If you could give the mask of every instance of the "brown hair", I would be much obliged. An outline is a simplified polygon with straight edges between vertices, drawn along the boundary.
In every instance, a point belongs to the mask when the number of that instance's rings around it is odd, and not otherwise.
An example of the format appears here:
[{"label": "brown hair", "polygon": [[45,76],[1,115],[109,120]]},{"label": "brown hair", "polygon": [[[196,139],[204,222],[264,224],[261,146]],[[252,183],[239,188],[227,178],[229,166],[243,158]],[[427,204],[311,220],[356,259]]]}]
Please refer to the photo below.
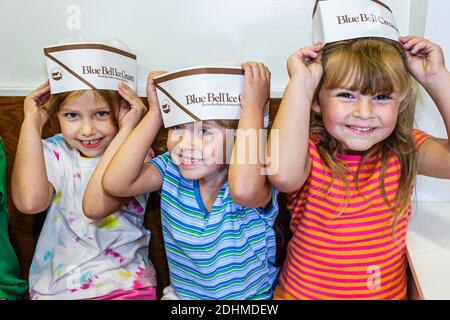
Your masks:
[{"label": "brown hair", "polygon": [[[59,111],[62,105],[74,99],[82,94],[86,92],[86,90],[80,90],[74,91],[60,93],[51,95],[48,101],[45,105],[45,107],[48,112],[50,116],[52,121],[55,121],[55,116]],[[96,97],[102,99],[111,109],[111,116],[114,121],[117,125],[116,112],[119,108],[120,96],[117,91],[109,90],[92,90]]]},{"label": "brown hair", "polygon": [[239,122],[239,120],[214,120],[214,122],[218,125],[227,129],[237,129]]},{"label": "brown hair", "polygon": [[[363,156],[355,178],[357,190],[361,189],[358,180],[360,170],[366,161],[376,154],[381,162],[380,185],[385,204],[395,212],[392,222],[392,230],[409,205],[410,198],[418,169],[418,161],[414,143],[412,139],[412,129],[414,117],[414,95],[412,89],[412,79],[409,73],[403,51],[399,43],[385,39],[371,38],[355,39],[328,44],[323,48],[322,59],[324,70],[323,76],[316,91],[315,98],[317,102],[320,88],[333,89],[338,87],[360,92],[365,95],[390,94],[395,91],[400,93],[400,107],[397,122],[394,130],[388,138],[374,146]],[[350,170],[334,159],[342,145],[326,131],[320,113],[311,112],[311,133],[318,138],[318,150],[326,166],[330,168],[333,180],[338,179],[343,181],[347,186],[347,200],[349,197],[349,186],[346,176]],[[388,160],[392,156],[396,156],[400,162],[401,170],[398,188],[393,204],[388,200],[384,181]]]}]

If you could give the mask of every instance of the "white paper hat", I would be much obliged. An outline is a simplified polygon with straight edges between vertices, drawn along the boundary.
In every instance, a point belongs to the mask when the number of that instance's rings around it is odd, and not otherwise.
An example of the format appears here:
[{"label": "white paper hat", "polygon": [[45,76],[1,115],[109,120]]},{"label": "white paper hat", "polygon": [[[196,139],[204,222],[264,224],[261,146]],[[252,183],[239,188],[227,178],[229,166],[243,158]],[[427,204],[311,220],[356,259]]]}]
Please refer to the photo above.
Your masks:
[{"label": "white paper hat", "polygon": [[343,40],[370,37],[378,37],[390,39],[396,41],[398,40],[399,32],[395,22],[393,14],[390,8],[385,4],[377,0],[316,0],[313,15],[314,43],[320,41],[324,44]]},{"label": "white paper hat", "polygon": [[48,76],[50,83],[51,94],[77,90],[96,89],[118,90],[118,83],[124,82],[136,91],[136,76],[137,70],[136,55],[128,51],[112,46],[107,45],[100,43],[87,43],[83,42],[44,47],[44,52],[46,59]]},{"label": "white paper hat", "polygon": [[[197,121],[206,120],[238,120],[240,116],[241,104],[241,96],[243,89],[244,71],[241,67],[205,66],[200,66],[180,70],[165,74],[155,78],[155,85],[165,128],[181,124]],[[267,103],[264,113],[264,127],[268,126],[269,105]]]}]

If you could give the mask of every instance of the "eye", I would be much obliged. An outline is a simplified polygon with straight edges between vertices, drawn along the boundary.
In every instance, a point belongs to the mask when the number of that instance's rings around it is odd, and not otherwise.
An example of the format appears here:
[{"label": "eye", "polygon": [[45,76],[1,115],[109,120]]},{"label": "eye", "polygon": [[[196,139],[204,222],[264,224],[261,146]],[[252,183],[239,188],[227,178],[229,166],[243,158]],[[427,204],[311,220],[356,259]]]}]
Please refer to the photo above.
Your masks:
[{"label": "eye", "polygon": [[74,112],[67,112],[69,113],[65,113],[64,116],[65,117],[70,120],[71,120],[75,119],[79,117],[79,114]]},{"label": "eye", "polygon": [[175,126],[171,128],[173,131],[178,131],[182,129],[182,127],[180,126]]},{"label": "eye", "polygon": [[199,131],[199,135],[202,136],[210,135],[213,134],[211,130],[207,129],[203,129]]},{"label": "eye", "polygon": [[96,113],[96,116],[100,118],[107,118],[109,116],[109,112],[107,111],[100,111]]},{"label": "eye", "polygon": [[339,92],[337,95],[337,97],[340,97],[346,99],[353,99],[355,98],[353,94],[348,92]]},{"label": "eye", "polygon": [[388,95],[382,94],[378,95],[377,94],[374,98],[374,100],[382,101],[391,100],[392,100],[392,97]]}]

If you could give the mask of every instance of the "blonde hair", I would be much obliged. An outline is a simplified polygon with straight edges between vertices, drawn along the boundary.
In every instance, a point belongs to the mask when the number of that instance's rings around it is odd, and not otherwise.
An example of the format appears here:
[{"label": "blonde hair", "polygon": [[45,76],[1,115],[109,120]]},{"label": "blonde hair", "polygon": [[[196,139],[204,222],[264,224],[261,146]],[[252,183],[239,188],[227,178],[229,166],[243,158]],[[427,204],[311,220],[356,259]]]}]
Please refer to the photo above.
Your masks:
[{"label": "blonde hair", "polygon": [[[74,91],[52,94],[47,102],[44,106],[48,112],[52,120],[55,121],[55,116],[59,111],[64,104],[72,100],[86,92],[86,90],[77,90],[79,91]],[[113,122],[118,126],[115,112],[119,110],[120,96],[117,91],[109,90],[95,90],[95,89],[91,91],[95,94],[95,97],[101,99],[109,106],[111,111],[111,115]]]},{"label": "blonde hair", "polygon": [[[361,161],[355,177],[357,191],[360,190],[359,173],[365,162],[375,155],[381,162],[380,185],[385,204],[395,212],[392,221],[392,230],[395,231],[395,226],[408,207],[413,187],[418,170],[418,161],[414,143],[412,139],[412,131],[414,115],[414,97],[412,87],[412,79],[408,71],[406,59],[399,43],[387,40],[375,38],[349,40],[328,44],[323,48],[322,59],[324,70],[323,76],[316,91],[315,98],[318,102],[318,94],[321,88],[331,89],[340,88],[346,88],[353,91],[358,91],[365,95],[390,94],[395,91],[401,94],[399,113],[395,129],[388,138],[380,142],[365,153]],[[350,195],[349,185],[346,176],[350,171],[342,163],[336,162],[335,157],[341,147],[341,143],[334,138],[326,131],[320,114],[312,112],[310,125],[312,135],[318,137],[318,151],[326,166],[330,168],[333,183],[334,179],[339,179],[347,185],[347,201]],[[397,157],[400,163],[401,169],[399,182],[395,197],[394,203],[389,203],[384,182],[388,159],[393,156]],[[345,210],[345,206],[339,214]]]}]

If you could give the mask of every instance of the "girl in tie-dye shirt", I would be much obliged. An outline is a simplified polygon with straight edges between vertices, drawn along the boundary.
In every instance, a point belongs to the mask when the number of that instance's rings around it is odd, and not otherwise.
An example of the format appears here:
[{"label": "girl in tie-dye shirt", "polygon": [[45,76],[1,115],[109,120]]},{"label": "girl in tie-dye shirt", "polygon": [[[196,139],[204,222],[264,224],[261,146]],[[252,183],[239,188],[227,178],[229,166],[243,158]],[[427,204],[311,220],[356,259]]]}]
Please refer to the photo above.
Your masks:
[{"label": "girl in tie-dye shirt", "polygon": [[[143,225],[147,194],[129,198],[114,198],[103,192],[99,178],[116,150],[142,117],[147,109],[133,90],[123,83],[117,91],[95,90],[74,91],[51,95],[47,103],[43,104],[50,90],[48,81],[27,95],[24,104],[24,121],[22,125],[12,179],[12,192],[15,205],[22,212],[30,215],[47,210],[47,216],[35,252],[29,275],[31,299],[155,299],[155,270],[148,257],[150,233]],[[57,115],[62,133],[41,141],[42,128],[52,114]],[[96,216],[91,220],[83,212],[83,197],[86,189],[84,212],[101,211],[105,217]]]}]

